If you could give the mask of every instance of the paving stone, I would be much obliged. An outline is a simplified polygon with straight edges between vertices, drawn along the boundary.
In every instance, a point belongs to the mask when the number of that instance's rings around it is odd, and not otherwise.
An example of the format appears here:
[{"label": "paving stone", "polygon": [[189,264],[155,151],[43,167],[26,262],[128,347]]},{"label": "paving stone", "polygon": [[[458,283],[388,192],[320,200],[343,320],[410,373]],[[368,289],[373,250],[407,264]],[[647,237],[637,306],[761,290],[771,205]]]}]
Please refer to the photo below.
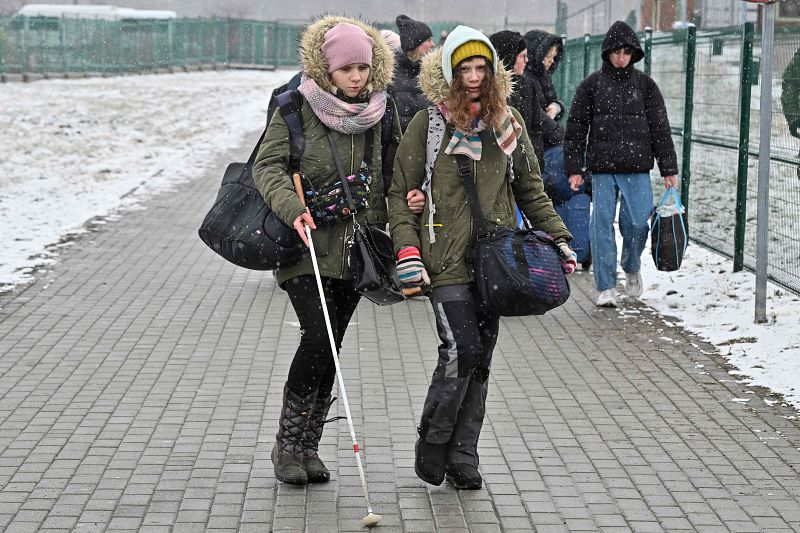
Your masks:
[{"label": "paving stone", "polygon": [[[76,237],[31,285],[0,296],[0,528],[4,531],[130,531],[183,533],[213,531],[361,531],[366,508],[346,420],[327,424],[319,452],[333,472],[330,484],[291,488],[276,481],[270,460],[282,389],[300,335],[292,308],[270,273],[236,269],[205,248],[196,235],[199,218],[212,202],[219,179],[217,167],[144,202],[145,209],[126,211]],[[617,310],[595,308],[591,274],[573,275],[571,299],[543,317],[502,318],[490,379],[486,418],[479,448],[484,489],[459,493],[448,484],[430,488],[414,476],[413,463],[416,428],[439,344],[429,303],[424,297],[384,308],[361,302],[342,345],[342,366],[375,512],[384,515],[381,532],[484,533],[522,531],[800,531],[800,484],[795,467],[800,463],[800,424],[795,410],[779,404],[766,405],[764,391],[735,382],[718,351],[634,301]],[[249,148],[220,155],[219,168]],[[729,400],[749,392],[752,400],[745,408]],[[344,414],[339,401],[330,416]],[[664,335],[680,341],[665,347]]]}]

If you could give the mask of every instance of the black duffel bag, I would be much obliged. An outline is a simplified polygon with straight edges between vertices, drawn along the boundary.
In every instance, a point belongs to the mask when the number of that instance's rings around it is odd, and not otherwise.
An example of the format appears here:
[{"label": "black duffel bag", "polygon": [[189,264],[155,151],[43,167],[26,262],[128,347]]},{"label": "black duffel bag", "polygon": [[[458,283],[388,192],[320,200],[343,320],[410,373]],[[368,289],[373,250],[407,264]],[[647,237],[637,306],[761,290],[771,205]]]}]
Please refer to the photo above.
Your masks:
[{"label": "black duffel bag", "polygon": [[515,229],[500,227],[491,233],[476,240],[472,253],[472,260],[477,288],[485,304],[502,316],[517,316],[540,315],[566,302],[570,295],[570,287],[562,268],[557,246],[551,236],[546,233],[529,229]]},{"label": "black duffel bag", "polygon": [[566,302],[570,294],[570,287],[562,268],[558,248],[551,236],[544,232],[527,229],[516,229],[501,227],[488,231],[478,197],[472,168],[467,157],[463,155],[456,155],[459,175],[464,187],[473,223],[478,235],[470,257],[475,275],[475,282],[484,304],[490,309],[502,316],[517,316],[540,315]]},{"label": "black duffel bag", "polygon": [[252,173],[252,166],[263,137],[263,133],[246,163],[230,163],[226,170],[216,200],[203,221],[198,232],[203,242],[223,258],[238,266],[255,270],[269,270],[295,263],[300,259],[305,248],[297,231],[283,223],[265,202],[260,192],[256,189]]}]

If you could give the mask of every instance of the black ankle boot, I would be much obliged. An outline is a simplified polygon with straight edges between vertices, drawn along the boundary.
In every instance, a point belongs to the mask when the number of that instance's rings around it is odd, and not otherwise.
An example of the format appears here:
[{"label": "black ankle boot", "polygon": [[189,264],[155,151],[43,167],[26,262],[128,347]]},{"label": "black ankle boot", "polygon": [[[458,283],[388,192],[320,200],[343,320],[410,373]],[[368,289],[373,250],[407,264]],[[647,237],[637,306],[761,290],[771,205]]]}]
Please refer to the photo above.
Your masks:
[{"label": "black ankle boot", "polygon": [[304,447],[303,460],[307,477],[309,483],[322,482],[327,482],[330,478],[330,472],[318,455],[319,444],[323,431],[325,423],[339,418],[339,417],[329,420],[325,420],[328,414],[332,403],[336,398],[329,395],[324,398],[317,398],[307,425],[303,442]]},{"label": "black ankle boot", "polygon": [[441,485],[445,476],[445,468],[448,444],[434,444],[426,442],[423,437],[420,437],[415,444],[415,462],[414,466],[416,475],[425,482],[436,486]]},{"label": "black ankle boot", "polygon": [[284,483],[298,485],[306,485],[308,480],[303,461],[303,439],[308,419],[314,404],[316,393],[301,397],[285,387],[284,392],[283,405],[279,422],[279,428],[271,455],[276,478]]},{"label": "black ankle boot", "polygon": [[482,477],[477,468],[469,464],[463,463],[451,463],[446,466],[446,478],[456,489],[465,490],[476,490],[482,488]]},{"label": "black ankle boot", "polygon": [[415,462],[414,466],[416,475],[425,482],[436,486],[440,485],[444,480],[448,443],[438,444],[426,442],[429,427],[430,419],[438,404],[438,401],[431,406],[427,413],[424,413],[418,431],[419,437],[415,445]]}]

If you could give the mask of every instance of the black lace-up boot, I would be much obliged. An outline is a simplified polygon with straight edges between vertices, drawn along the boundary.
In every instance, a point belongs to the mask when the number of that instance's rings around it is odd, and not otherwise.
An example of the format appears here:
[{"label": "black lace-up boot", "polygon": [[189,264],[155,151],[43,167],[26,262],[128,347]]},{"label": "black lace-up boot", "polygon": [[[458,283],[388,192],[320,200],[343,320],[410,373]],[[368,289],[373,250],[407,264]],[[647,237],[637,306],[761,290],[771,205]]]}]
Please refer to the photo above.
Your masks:
[{"label": "black lace-up boot", "polygon": [[423,414],[418,431],[419,438],[417,440],[415,446],[415,472],[418,477],[427,483],[437,486],[441,484],[445,477],[445,469],[448,444],[444,443],[440,444],[427,442],[426,439],[428,435],[430,424],[430,419],[433,415],[437,407],[439,402],[437,401],[428,409]]},{"label": "black lace-up boot", "polygon": [[336,398],[329,395],[324,398],[317,398],[306,428],[305,436],[303,441],[304,447],[303,460],[307,477],[309,483],[322,482],[327,482],[330,478],[330,472],[318,455],[319,446],[325,423],[339,418],[339,417],[329,420],[325,420],[328,414],[332,403]]},{"label": "black lace-up boot", "polygon": [[309,417],[314,405],[316,393],[301,397],[284,386],[284,396],[276,442],[271,455],[276,478],[285,483],[297,485],[307,485],[308,479],[303,461],[303,440]]}]

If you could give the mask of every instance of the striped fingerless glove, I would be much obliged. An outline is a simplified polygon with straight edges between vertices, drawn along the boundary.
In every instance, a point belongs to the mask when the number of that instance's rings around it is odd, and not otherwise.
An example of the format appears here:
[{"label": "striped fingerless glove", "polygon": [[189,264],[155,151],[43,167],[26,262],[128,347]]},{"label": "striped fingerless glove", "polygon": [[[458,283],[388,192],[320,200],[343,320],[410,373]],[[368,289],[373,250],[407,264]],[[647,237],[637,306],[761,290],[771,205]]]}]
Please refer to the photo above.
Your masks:
[{"label": "striped fingerless glove", "polygon": [[397,256],[398,257],[397,270],[398,275],[401,281],[405,283],[414,285],[425,284],[430,284],[430,280],[421,259],[419,249],[413,246],[408,246],[399,250]]}]

